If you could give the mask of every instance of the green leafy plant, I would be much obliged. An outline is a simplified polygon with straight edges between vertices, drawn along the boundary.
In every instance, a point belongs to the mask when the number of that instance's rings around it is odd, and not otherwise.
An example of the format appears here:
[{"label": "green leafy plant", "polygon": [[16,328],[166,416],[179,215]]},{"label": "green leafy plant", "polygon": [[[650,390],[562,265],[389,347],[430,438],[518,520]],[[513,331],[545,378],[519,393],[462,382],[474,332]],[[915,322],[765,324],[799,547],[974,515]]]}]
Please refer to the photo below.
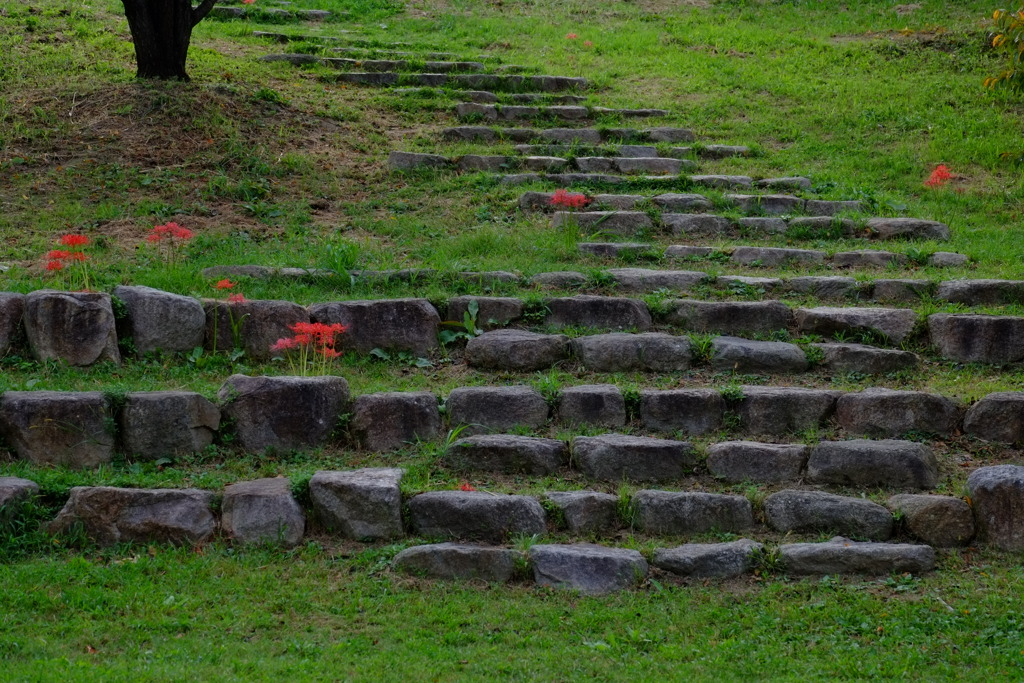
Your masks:
[{"label": "green leafy plant", "polygon": [[483,332],[477,325],[479,310],[479,302],[475,299],[471,299],[467,305],[467,309],[463,314],[463,321],[443,321],[438,336],[440,343],[445,346],[461,339],[470,340],[478,336]]},{"label": "green leafy plant", "polygon": [[1024,5],[1014,12],[1004,9],[996,9],[992,16],[993,24],[991,36],[991,48],[1003,58],[1004,69],[996,75],[986,78],[983,83],[984,87],[994,90],[1003,89],[1018,94],[1024,92]]}]

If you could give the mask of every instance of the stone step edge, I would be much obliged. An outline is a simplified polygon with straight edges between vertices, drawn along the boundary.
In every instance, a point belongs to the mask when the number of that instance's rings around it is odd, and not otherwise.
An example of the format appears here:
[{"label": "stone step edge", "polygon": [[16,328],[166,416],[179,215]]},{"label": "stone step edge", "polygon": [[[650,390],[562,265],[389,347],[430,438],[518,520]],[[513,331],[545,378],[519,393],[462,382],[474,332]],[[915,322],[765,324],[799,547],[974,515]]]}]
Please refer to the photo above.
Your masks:
[{"label": "stone step edge", "polygon": [[[940,268],[965,267],[971,262],[968,256],[955,252],[936,251],[929,254],[923,260],[911,257],[901,252],[892,252],[881,250],[814,250],[794,248],[761,247],[754,245],[734,245],[722,247],[713,247],[697,245],[669,245],[662,250],[660,258],[690,261],[721,261],[724,257],[740,265],[758,266],[755,252],[778,253],[784,251],[792,254],[793,265],[799,265],[808,258],[823,264],[845,269],[862,268],[885,268],[889,266],[914,267],[925,265]],[[581,252],[594,255],[620,257],[656,252],[655,246],[650,244],[648,248],[627,247],[621,250],[616,243],[579,243],[578,247]]]},{"label": "stone step edge", "polygon": [[609,128],[596,129],[590,128],[540,129],[518,128],[498,128],[483,126],[459,126],[443,129],[440,133],[441,137],[449,141],[474,141],[492,142],[503,139],[519,143],[527,143],[534,141],[540,144],[562,143],[584,138],[583,142],[591,144],[600,144],[635,140],[639,142],[658,143],[692,143],[698,138],[691,129],[672,127],[655,127],[647,129]]},{"label": "stone step edge", "polygon": [[579,92],[587,90],[590,86],[586,79],[562,76],[540,75],[526,75],[499,73],[439,73],[435,74],[403,72],[360,72],[335,70],[328,74],[323,74],[319,77],[326,82],[338,82],[361,85],[390,87],[394,86],[453,87],[460,88],[498,90],[510,92]]},{"label": "stone step edge", "polygon": [[360,68],[368,73],[405,73],[417,69],[425,68],[434,73],[482,73],[486,66],[480,62],[461,62],[433,60],[384,59],[360,59],[340,57],[326,57],[304,53],[290,53],[288,54],[271,54],[260,57],[258,61],[269,63],[283,62],[298,66],[305,65],[324,65],[340,69],[353,68]]},{"label": "stone step edge", "polygon": [[677,174],[685,170],[694,170],[696,166],[695,162],[684,159],[657,156],[651,157],[581,157],[571,162],[555,157],[527,157],[476,155],[471,154],[454,157],[447,157],[439,155],[402,152],[391,152],[386,163],[391,171],[403,171],[422,167],[433,168],[444,168],[466,172],[497,172],[519,166],[527,167],[534,163],[541,163],[548,167],[555,166],[569,166],[577,168],[581,165],[603,163],[614,166],[622,172],[633,172],[625,169],[635,167],[636,172],[659,172],[659,168],[665,169],[665,173]]},{"label": "stone step edge", "polygon": [[456,103],[452,110],[457,117],[463,120],[476,119],[487,121],[525,121],[542,118],[553,118],[569,121],[581,121],[596,118],[600,116],[615,116],[629,118],[659,118],[669,116],[671,112],[661,109],[635,108],[610,108],[598,106],[581,106],[565,105],[539,106],[500,104],[488,104],[472,102]]}]

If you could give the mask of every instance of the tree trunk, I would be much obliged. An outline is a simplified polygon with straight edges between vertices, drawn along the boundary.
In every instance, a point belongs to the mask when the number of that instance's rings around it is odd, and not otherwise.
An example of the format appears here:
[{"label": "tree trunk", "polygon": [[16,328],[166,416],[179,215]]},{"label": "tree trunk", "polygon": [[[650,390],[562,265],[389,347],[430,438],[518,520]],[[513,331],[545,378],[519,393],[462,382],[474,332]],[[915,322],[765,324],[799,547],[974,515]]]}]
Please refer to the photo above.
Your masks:
[{"label": "tree trunk", "polygon": [[122,0],[133,39],[137,62],[137,77],[170,80],[190,80],[184,68],[193,27],[210,12],[217,0],[205,0],[196,8],[192,7],[190,0]]}]

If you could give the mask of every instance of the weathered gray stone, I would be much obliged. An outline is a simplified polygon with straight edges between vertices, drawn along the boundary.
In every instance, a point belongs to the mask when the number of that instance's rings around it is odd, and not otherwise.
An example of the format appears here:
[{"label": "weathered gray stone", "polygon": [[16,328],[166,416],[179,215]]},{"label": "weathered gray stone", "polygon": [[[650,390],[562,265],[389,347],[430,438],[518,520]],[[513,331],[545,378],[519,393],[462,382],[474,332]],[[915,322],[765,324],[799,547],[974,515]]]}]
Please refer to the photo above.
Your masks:
[{"label": "weathered gray stone", "polygon": [[805,207],[805,211],[810,215],[815,216],[834,216],[841,213],[859,213],[867,210],[862,202],[858,200],[839,201],[817,200],[807,200]]},{"label": "weathered gray stone", "polygon": [[[275,354],[270,348],[281,338],[292,338],[295,334],[291,326],[309,321],[309,315],[305,308],[289,301],[251,300],[236,302],[203,300],[206,317],[206,348],[229,351],[239,347],[245,351],[247,358],[258,361],[269,360]],[[235,332],[236,326],[238,330],[237,339]]]},{"label": "weathered gray stone", "polygon": [[446,140],[493,143],[497,142],[499,138],[498,132],[489,127],[483,126],[460,126],[447,128],[441,131],[441,137]]},{"label": "weathered gray stone", "polygon": [[562,327],[568,326],[615,330],[634,329],[643,332],[652,326],[651,316],[645,303],[641,300],[625,298],[585,295],[552,299],[547,302],[549,312],[545,319],[547,325]]},{"label": "weathered gray stone", "polygon": [[684,168],[691,169],[695,168],[695,164],[690,161],[671,158],[654,157],[650,158],[621,157],[615,159],[614,165],[616,170],[624,174],[645,173],[672,175],[678,175]]},{"label": "weathered gray stone", "polygon": [[713,208],[712,202],[703,195],[690,193],[665,193],[654,196],[652,199],[653,204],[664,211],[681,213],[707,211]]},{"label": "weathered gray stone", "polygon": [[850,440],[819,443],[812,451],[807,466],[807,482],[814,484],[828,484],[861,487],[905,488],[928,489],[936,487],[939,477],[937,460],[931,449],[922,444],[908,441],[890,440]]},{"label": "weathered gray stone", "polygon": [[140,355],[155,351],[166,351],[170,352],[189,351],[203,344],[206,319],[202,304],[195,299],[141,286],[118,286],[113,291],[113,296],[124,302],[127,313],[126,332],[132,339],[136,352]]},{"label": "weathered gray stone", "polygon": [[394,392],[359,395],[355,400],[350,426],[350,430],[357,443],[366,450],[382,452],[399,449],[419,440],[431,440],[441,432],[441,420],[437,400],[432,392],[417,392]]},{"label": "weathered gray stone", "polygon": [[634,209],[637,204],[645,200],[645,197],[641,195],[599,194],[593,197],[593,201],[594,205],[607,209],[622,211],[629,211]]},{"label": "weathered gray stone", "polygon": [[621,391],[615,385],[604,384],[602,385],[580,385],[566,388],[561,392],[558,410],[559,419],[562,424],[569,426],[579,426],[583,425],[610,428],[624,427],[627,417],[625,401]]},{"label": "weathered gray stone", "polygon": [[645,212],[623,211],[597,211],[579,212],[555,211],[552,223],[553,227],[574,226],[589,233],[599,232],[627,236],[634,235],[642,231],[649,231],[653,225],[649,216]]},{"label": "weathered gray stone", "polygon": [[237,374],[229,377],[218,392],[224,416],[233,420],[239,443],[245,451],[260,452],[270,448],[283,451],[318,447],[327,442],[338,425],[339,417],[346,412],[349,402],[349,387],[345,378],[330,376],[298,377],[251,377]]},{"label": "weathered gray stone", "polygon": [[290,481],[284,478],[268,478],[232,484],[226,487],[222,504],[222,525],[224,532],[235,540],[242,543],[264,543],[277,544],[287,547],[294,547],[301,542],[305,527],[305,517],[301,508],[292,495]]},{"label": "weathered gray stone", "polygon": [[462,387],[453,389],[446,402],[450,425],[454,428],[463,424],[467,427],[462,433],[468,435],[492,431],[506,431],[516,427],[540,427],[547,422],[549,410],[548,405],[541,394],[530,387],[520,386],[508,386],[504,387]]},{"label": "weathered gray stone", "polygon": [[969,305],[986,305],[1015,304],[1024,303],[1024,280],[1010,280],[979,279],[975,280],[960,280],[939,282],[936,298],[940,300]]},{"label": "weathered gray stone", "polygon": [[453,543],[440,543],[407,548],[394,557],[393,564],[395,569],[412,575],[435,579],[450,580],[479,580],[488,582],[501,583],[510,581],[515,573],[519,554],[516,550],[475,545],[464,545]]},{"label": "weathered gray stone", "polygon": [[709,257],[716,253],[715,249],[711,247],[684,245],[670,245],[664,252],[665,258],[692,259],[701,259]]},{"label": "weathered gray stone", "polygon": [[960,362],[976,362],[997,364],[1024,361],[1024,317],[968,314],[934,314],[928,317],[929,337],[942,357]]},{"label": "weathered gray stone", "polygon": [[448,168],[452,166],[451,162],[448,158],[441,155],[392,151],[389,155],[387,162],[389,168],[393,170],[406,170],[420,168]]},{"label": "weathered gray stone", "polygon": [[670,231],[673,235],[678,236],[684,235],[702,237],[721,237],[733,233],[733,225],[730,219],[716,215],[708,214],[664,213],[661,217],[662,225]]},{"label": "weathered gray stone", "polygon": [[708,144],[699,149],[699,153],[702,157],[712,159],[720,159],[737,156],[748,156],[751,150],[745,146],[716,144]]},{"label": "weathered gray stone", "polygon": [[438,326],[441,320],[435,308],[425,299],[408,298],[402,299],[334,302],[313,305],[309,307],[310,316],[315,322],[340,323],[347,328],[339,337],[341,348],[367,353],[376,348],[388,350],[408,351],[423,356],[428,355],[438,347]]},{"label": "weathered gray stone", "polygon": [[967,255],[951,252],[935,252],[928,257],[928,264],[934,267],[963,267],[968,265],[970,259]]},{"label": "weathered gray stone", "polygon": [[596,534],[607,534],[619,528],[622,522],[619,517],[618,510],[619,498],[615,495],[591,491],[574,491],[570,492],[549,492],[545,494],[546,499],[559,509],[569,532],[577,535]]},{"label": "weathered gray stone", "polygon": [[854,542],[844,538],[836,538],[826,543],[811,543],[785,544],[780,547],[780,557],[788,575],[833,575],[850,574],[873,575],[902,574],[907,573],[920,575],[930,572],[935,568],[936,558],[935,552],[930,546],[924,545]]},{"label": "weathered gray stone", "polygon": [[618,258],[637,254],[655,248],[651,243],[629,242],[582,242],[577,245],[581,253],[610,258]]},{"label": "weathered gray stone", "polygon": [[15,477],[0,477],[0,523],[14,518],[22,504],[34,497],[39,491],[39,486],[31,480]]},{"label": "weathered gray stone", "polygon": [[[352,72],[344,72],[333,75],[332,78],[338,82],[364,85],[381,86],[390,86],[398,84],[398,73]],[[414,80],[419,82],[424,85],[440,85],[437,83],[429,82],[434,79],[426,79],[413,76]],[[445,79],[444,75],[437,75],[437,79],[443,83]]]},{"label": "weathered gray stone", "polygon": [[973,437],[992,442],[1011,444],[1024,442],[1024,392],[996,392],[983,397],[968,410],[964,422],[964,432]]},{"label": "weathered gray stone", "polygon": [[740,539],[729,543],[687,544],[673,548],[655,550],[653,562],[656,567],[680,575],[693,578],[731,578],[750,573],[753,568],[753,555],[763,549],[763,545],[748,539]]},{"label": "weathered gray stone", "polygon": [[455,166],[460,170],[470,172],[475,171],[492,172],[497,173],[509,168],[515,163],[516,159],[513,157],[490,155],[464,155],[455,162]]},{"label": "weathered gray stone", "polygon": [[823,299],[846,299],[858,296],[858,285],[855,278],[834,276],[802,276],[789,279],[786,282],[787,289],[792,292],[811,295]]},{"label": "weathered gray stone", "polygon": [[718,371],[730,371],[742,373],[790,373],[807,371],[809,364],[804,352],[798,345],[782,342],[756,341],[735,337],[724,336],[715,338],[712,342],[713,354],[711,360],[712,367]]},{"label": "weathered gray stone", "polygon": [[526,170],[541,172],[562,172],[568,165],[568,160],[559,157],[543,156],[529,156],[522,159],[522,165]]},{"label": "weathered gray stone", "polygon": [[918,315],[913,309],[818,307],[809,309],[797,309],[795,313],[795,322],[800,332],[830,336],[838,333],[847,334],[867,334],[879,337],[892,344],[900,344],[912,334],[918,322]]},{"label": "weathered gray stone", "polygon": [[713,332],[727,334],[769,333],[787,329],[793,321],[792,311],[783,303],[775,301],[735,302],[711,302],[680,300],[671,303],[671,309],[666,321],[672,325],[696,332]]},{"label": "weathered gray stone", "polygon": [[462,271],[457,273],[454,279],[465,284],[480,286],[486,289],[495,287],[504,284],[519,284],[521,279],[517,274],[507,271]]},{"label": "weathered gray stone", "polygon": [[692,175],[689,180],[694,184],[709,187],[726,189],[752,187],[753,179],[747,176],[733,175]]},{"label": "weathered gray stone", "polygon": [[25,296],[19,293],[5,292],[0,292],[0,359],[8,352],[22,329],[22,322]]},{"label": "weathered gray stone", "polygon": [[614,149],[619,157],[632,158],[649,158],[658,157],[659,153],[657,147],[648,145],[620,145]]},{"label": "weathered gray stone", "polygon": [[999,465],[979,468],[971,473],[967,481],[979,537],[998,548],[1006,551],[1017,552],[1024,550],[1024,467],[1017,465]]},{"label": "weathered gray stone", "polygon": [[646,389],[641,391],[640,416],[645,429],[668,433],[680,431],[693,435],[699,435],[718,430],[721,426],[724,415],[725,403],[720,393],[712,389],[684,389],[656,390]]},{"label": "weathered gray stone", "polygon": [[782,177],[768,178],[759,180],[754,183],[755,187],[778,190],[788,189],[789,190],[810,190],[813,184],[809,178],[797,176]]},{"label": "weathered gray stone", "polygon": [[578,337],[572,341],[575,356],[588,370],[596,372],[613,372],[640,371],[667,372],[687,370],[690,366],[692,357],[691,344],[689,338],[661,333],[611,333]]},{"label": "weathered gray stone", "polygon": [[864,499],[840,496],[820,491],[783,490],[767,497],[764,502],[764,511],[768,525],[773,529],[780,532],[815,533],[830,532],[874,540],[885,540],[892,536],[893,526],[892,514],[882,506]]},{"label": "weathered gray stone", "polygon": [[801,444],[778,444],[743,441],[735,441],[710,445],[707,452],[707,466],[710,473],[717,478],[736,483],[747,481],[758,483],[775,483],[793,481],[800,479],[810,451],[808,446]]},{"label": "weathered gray stone", "polygon": [[617,482],[624,480],[647,482],[659,482],[676,480],[680,478],[696,464],[696,456],[691,443],[617,434],[607,434],[594,437],[575,437],[572,442],[572,460],[586,476],[596,480]]},{"label": "weathered gray stone", "polygon": [[602,142],[601,135],[597,130],[589,129],[555,128],[541,131],[540,137],[547,142],[563,144],[581,144],[598,145]]},{"label": "weathered gray stone", "polygon": [[667,127],[657,127],[648,129],[643,132],[643,137],[652,142],[668,142],[672,143],[685,142],[691,142],[697,139],[693,130]]},{"label": "weathered gray stone", "polygon": [[647,533],[667,535],[686,535],[704,533],[712,531],[738,533],[754,526],[752,506],[749,500],[743,496],[690,492],[685,493],[651,490],[642,490],[634,494],[631,503],[635,516],[637,528]]},{"label": "weathered gray stone", "polygon": [[780,278],[760,277],[738,276],[719,276],[714,280],[717,286],[741,293],[747,293],[751,290],[767,293],[774,291],[782,286],[783,282]]},{"label": "weathered gray stone", "polygon": [[555,272],[541,273],[537,274],[530,278],[530,284],[541,287],[552,289],[563,289],[578,288],[585,285],[589,282],[589,278],[585,274],[575,271],[553,271]]},{"label": "weathered gray stone", "polygon": [[948,240],[950,236],[950,230],[948,226],[940,222],[911,218],[887,218],[878,217],[867,220],[867,227],[878,239],[908,238],[915,239]]},{"label": "weathered gray stone", "polygon": [[576,158],[575,163],[578,169],[583,172],[592,173],[613,173],[617,171],[615,159],[608,157],[595,157],[581,156]]},{"label": "weathered gray stone", "polygon": [[555,193],[547,192],[540,192],[530,191],[521,195],[518,204],[519,209],[523,211],[548,211],[553,209],[552,200]]},{"label": "weathered gray stone", "polygon": [[787,195],[761,195],[727,194],[722,198],[742,211],[748,213],[762,213],[768,215],[782,215],[802,211],[804,207],[804,199]]},{"label": "weathered gray stone", "polygon": [[[455,113],[458,118],[478,117],[486,121],[495,121],[499,118],[507,118],[501,116],[502,111],[497,107],[493,105],[469,102],[457,103]],[[510,109],[519,109],[517,106]],[[533,113],[536,114],[536,109]]]},{"label": "weathered gray stone", "polygon": [[892,303],[903,302],[913,303],[919,301],[925,296],[929,295],[934,288],[933,283],[927,280],[899,279],[879,279],[874,281],[872,292],[872,297],[875,301]]},{"label": "weathered gray stone", "polygon": [[823,264],[826,256],[825,252],[812,250],[783,248],[761,247],[737,247],[732,252],[730,260],[741,265],[771,267],[777,267],[792,263],[803,264]]},{"label": "weathered gray stone", "polygon": [[919,357],[912,352],[889,349],[882,349],[860,344],[825,343],[811,345],[821,351],[823,355],[822,366],[829,371],[842,373],[885,374],[918,368],[921,362]]},{"label": "weathered gray stone", "polygon": [[585,595],[604,595],[639,585],[646,577],[648,570],[647,563],[638,551],[621,548],[611,548],[590,544],[576,544],[570,545],[553,544],[549,545],[535,545],[530,548],[529,555],[534,571],[534,578],[538,585],[576,591]]},{"label": "weathered gray stone", "polygon": [[736,407],[743,430],[748,434],[781,435],[820,428],[832,414],[841,392],[826,390],[785,387],[742,386],[743,398]]},{"label": "weathered gray stone", "polygon": [[110,295],[103,293],[81,292],[62,292],[50,290],[36,290],[25,296],[23,323],[28,342],[33,354],[38,361],[59,360],[75,366],[86,366],[103,361],[120,362],[114,318]]},{"label": "weathered gray stone", "polygon": [[879,438],[895,437],[910,433],[918,433],[948,436],[956,430],[960,420],[958,403],[942,396],[922,392],[893,390],[882,388],[870,388],[861,392],[844,394],[837,400],[836,419],[840,426],[850,434]]},{"label": "weathered gray stone", "polygon": [[787,231],[788,226],[785,220],[781,218],[765,217],[743,217],[737,220],[738,232],[742,234],[750,233],[754,235],[776,235],[783,234]]},{"label": "weathered gray stone", "polygon": [[414,496],[409,502],[412,526],[417,535],[430,538],[446,538],[501,543],[516,535],[544,534],[546,527],[546,517],[543,509],[535,497],[495,494],[483,492],[434,491]]},{"label": "weathered gray stone", "polygon": [[907,259],[904,255],[891,252],[874,250],[857,250],[859,251],[841,252],[835,253],[832,258],[833,266],[839,268],[857,268],[876,267],[883,268],[893,265],[901,265],[906,263]]},{"label": "weathered gray stone", "polygon": [[974,515],[969,505],[962,499],[946,496],[907,494],[899,494],[890,498],[887,503],[888,507],[902,519],[902,524],[911,535],[932,546],[945,547],[963,546],[968,544],[975,534]]},{"label": "weathered gray stone", "polygon": [[121,448],[135,460],[154,460],[178,456],[201,451],[211,444],[220,424],[220,409],[200,394],[181,391],[155,391],[151,392],[133,392],[126,395],[124,404],[118,416]]},{"label": "weathered gray stone", "polygon": [[210,508],[215,498],[212,492],[189,489],[133,489],[102,487],[75,487],[71,489],[68,501],[49,527],[50,533],[61,533],[71,528],[81,526],[87,536],[97,543],[105,546],[128,542],[141,543],[163,542],[178,545],[198,544],[210,539],[216,527],[216,520]]},{"label": "weathered gray stone", "polygon": [[823,239],[838,236],[860,236],[861,230],[857,222],[850,219],[827,216],[805,216],[788,219],[787,232],[793,235],[802,237],[809,236]]},{"label": "weathered gray stone", "polygon": [[472,339],[467,343],[465,356],[468,366],[479,368],[527,372],[549,368],[569,357],[569,338],[563,335],[548,335],[514,329],[500,329],[487,332]]},{"label": "weathered gray stone", "polygon": [[12,391],[6,391],[0,399],[0,435],[18,458],[36,465],[54,465],[75,468],[89,468],[110,462],[114,448],[114,434],[109,430],[110,408],[109,400],[100,392]]},{"label": "weathered gray stone", "polygon": [[552,474],[565,466],[568,461],[568,448],[564,442],[550,439],[500,434],[472,436],[455,441],[447,450],[445,458],[448,464],[456,469],[472,471],[497,472],[508,474],[525,474],[541,476]]},{"label": "weathered gray stone", "polygon": [[348,471],[317,471],[309,482],[309,491],[315,513],[322,524],[328,529],[342,534],[345,538],[368,541],[394,539],[403,536],[402,513],[402,499],[400,485],[404,470],[396,468],[365,468]]},{"label": "weathered gray stone", "polygon": [[656,270],[636,268],[609,269],[608,274],[613,278],[617,288],[625,292],[651,292],[660,290],[687,291],[707,278],[707,274],[699,271]]},{"label": "weathered gray stone", "polygon": [[524,309],[524,303],[520,298],[504,297],[461,296],[453,298],[448,301],[446,320],[462,323],[474,302],[477,310],[474,323],[478,329],[489,329],[505,326],[518,320],[522,317]]}]

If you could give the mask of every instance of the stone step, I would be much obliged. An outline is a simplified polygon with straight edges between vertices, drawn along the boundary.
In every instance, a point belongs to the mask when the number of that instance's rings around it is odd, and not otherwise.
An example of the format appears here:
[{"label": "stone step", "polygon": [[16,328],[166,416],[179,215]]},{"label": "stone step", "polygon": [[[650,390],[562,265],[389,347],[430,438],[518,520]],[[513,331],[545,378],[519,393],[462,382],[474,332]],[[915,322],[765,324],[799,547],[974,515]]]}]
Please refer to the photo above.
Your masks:
[{"label": "stone step", "polygon": [[697,138],[692,130],[683,128],[661,127],[640,129],[620,128],[563,128],[559,129],[497,128],[485,126],[459,126],[441,130],[441,138],[452,141],[492,143],[506,141],[518,143],[599,145],[607,143],[667,143],[692,142]]},{"label": "stone step", "polygon": [[[692,213],[710,210],[716,205],[708,196],[692,193],[676,193],[672,192],[649,196],[638,194],[597,194],[573,193],[583,196],[583,203],[590,210],[632,210],[647,207],[663,211]],[[802,213],[813,211],[815,216],[832,218],[838,213],[866,213],[867,209],[861,202],[811,200],[785,195],[751,195],[764,198],[764,202],[752,201],[741,203],[731,202],[730,198],[741,195],[727,195],[719,201],[748,213],[758,213],[773,200],[789,205],[790,210],[779,213]],[[534,192],[521,194],[518,205],[523,211],[556,211],[559,207],[554,200],[556,192]],[[767,232],[778,231],[778,218],[765,218],[763,225],[754,221],[748,225],[749,229]],[[774,179],[754,181],[755,187]]]},{"label": "stone step", "polygon": [[580,157],[570,160],[557,157],[530,156],[526,157],[491,155],[466,155],[459,157],[445,157],[437,155],[402,152],[391,152],[388,159],[388,167],[393,170],[406,170],[418,168],[451,168],[466,172],[484,171],[489,172],[500,172],[517,169],[554,171],[607,172],[613,173],[678,175],[682,170],[692,170],[696,165],[693,161],[658,157]]},{"label": "stone step", "polygon": [[544,75],[528,75],[469,73],[409,73],[387,72],[348,72],[342,71],[331,75],[325,79],[335,82],[379,86],[448,87],[458,89],[515,92],[534,92],[553,93],[567,91],[580,91],[589,88],[589,83],[585,78]]},{"label": "stone step", "polygon": [[487,68],[483,63],[471,61],[419,61],[397,60],[341,58],[323,58],[321,63],[336,68],[349,70],[354,69],[369,72],[398,72],[422,69],[429,73],[434,74],[464,72],[482,72]]},{"label": "stone step", "polygon": [[[278,32],[256,31],[252,31],[252,37],[268,39],[279,43],[298,42],[317,42],[319,41],[330,42],[344,39],[337,35],[305,34],[287,34]],[[356,32],[345,30],[333,30],[332,33],[337,34],[351,34]]]},{"label": "stone step", "polygon": [[588,100],[587,96],[571,95],[555,95],[544,93],[496,93],[480,90],[462,90],[451,92],[442,89],[432,88],[396,88],[393,93],[408,96],[412,95],[444,97],[453,96],[469,102],[480,103],[497,103],[503,101],[514,103],[538,103],[552,105],[578,105]]},{"label": "stone step", "polygon": [[214,6],[207,17],[217,19],[244,19],[252,17],[257,19],[263,16],[269,16],[278,19],[292,19],[300,21],[322,21],[337,16],[331,11],[311,9],[257,8],[222,6]]},{"label": "stone step", "polygon": [[721,158],[716,145],[708,145],[700,147],[670,147],[662,154],[656,146],[647,145],[609,144],[598,147],[591,145],[539,144],[520,144],[515,146],[515,151],[525,156],[572,156],[576,157],[585,156],[651,157],[663,156],[667,158],[682,159],[691,156],[714,159]]},{"label": "stone step", "polygon": [[369,56],[373,58],[411,58],[421,60],[439,60],[456,62],[471,61],[462,59],[458,54],[447,52],[417,52],[401,50],[383,49],[360,47],[335,47],[329,49],[330,52],[350,55]]},{"label": "stone step", "polygon": [[669,111],[658,109],[614,109],[602,107],[564,106],[544,106],[481,104],[473,102],[456,104],[455,111],[457,117],[464,119],[476,119],[484,121],[527,121],[544,118],[554,119],[567,122],[587,121],[601,116],[616,116],[628,118],[663,117],[668,115]]},{"label": "stone step", "polygon": [[551,183],[564,187],[570,187],[578,185],[613,185],[641,181],[647,184],[662,183],[668,186],[677,185],[730,189],[749,188],[753,185],[753,178],[748,176],[730,175],[700,175],[664,176],[652,175],[630,176],[590,173],[520,173],[499,176],[499,180],[502,184],[511,185],[542,183]]},{"label": "stone step", "polygon": [[[950,239],[950,228],[945,224],[932,220],[900,218],[870,218],[862,223],[848,219],[838,219],[834,217],[752,218],[733,219],[708,213],[665,213],[660,214],[656,225],[661,230],[676,236],[727,238],[748,236],[752,234],[789,236],[796,238],[813,238],[858,237],[882,240],[893,239],[946,240]],[[655,225],[646,212],[630,211],[572,211],[556,210],[551,221],[554,228],[571,221],[585,229],[600,222],[606,230],[621,235],[630,235],[629,227],[636,216],[644,216],[648,222],[642,226],[646,231]],[[870,261],[872,255],[860,253],[843,257],[852,263]],[[620,229],[611,227],[620,223],[624,226]],[[768,258],[769,251],[761,255]],[[699,176],[689,176],[691,181]],[[793,258],[801,259],[798,255],[793,254]]]}]

